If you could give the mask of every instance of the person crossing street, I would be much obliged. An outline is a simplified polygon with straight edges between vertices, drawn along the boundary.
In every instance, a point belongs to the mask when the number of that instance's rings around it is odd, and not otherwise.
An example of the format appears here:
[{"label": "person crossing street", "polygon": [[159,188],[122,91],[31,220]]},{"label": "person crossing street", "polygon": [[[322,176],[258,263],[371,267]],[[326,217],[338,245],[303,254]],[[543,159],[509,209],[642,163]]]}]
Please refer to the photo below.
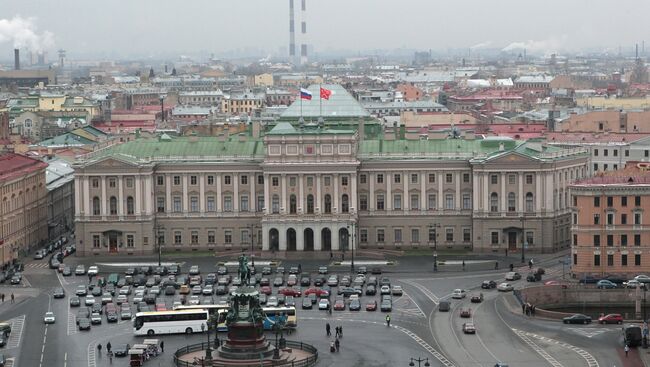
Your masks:
[{"label": "person crossing street", "polygon": [[326,326],[326,333],[329,338],[331,335],[331,327],[329,323],[327,323]]},{"label": "person crossing street", "polygon": [[391,318],[390,315],[386,315],[385,319],[386,321],[387,326],[390,327]]}]

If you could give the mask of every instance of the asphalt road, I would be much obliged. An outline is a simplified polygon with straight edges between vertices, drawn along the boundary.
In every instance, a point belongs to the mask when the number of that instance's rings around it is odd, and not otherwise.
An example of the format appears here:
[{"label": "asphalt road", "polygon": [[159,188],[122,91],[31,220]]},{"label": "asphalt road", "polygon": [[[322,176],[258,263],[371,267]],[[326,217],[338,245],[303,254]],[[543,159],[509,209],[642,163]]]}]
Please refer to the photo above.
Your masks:
[{"label": "asphalt road", "polygon": [[[396,268],[384,267],[384,276],[390,277],[393,285],[401,285],[405,291],[403,296],[394,298],[391,328],[385,325],[383,312],[334,311],[332,315],[316,310],[298,310],[299,328],[288,338],[314,344],[320,351],[320,366],[389,366],[408,365],[410,357],[428,358],[432,366],[493,366],[498,360],[513,366],[623,366],[621,355],[620,327],[595,325],[564,325],[556,321],[541,320],[520,314],[511,294],[498,293],[494,290],[482,290],[485,300],[478,304],[470,304],[469,295],[480,292],[479,285],[485,279],[501,280],[506,272],[492,270],[494,265],[468,264],[466,272],[448,269],[435,273],[425,270],[426,265],[420,259],[411,266],[402,258]],[[87,284],[88,277],[62,277],[46,267],[46,261],[29,261],[25,274],[26,281],[22,286],[0,286],[0,293],[16,293],[16,303],[0,303],[0,319],[12,321],[23,330],[14,329],[8,345],[0,350],[12,359],[8,366],[41,366],[88,367],[109,366],[107,356],[97,354],[96,345],[127,343],[132,344],[142,339],[133,337],[130,320],[108,325],[105,321],[88,332],[78,331],[75,322],[76,309],[68,306],[69,297],[78,284]],[[173,366],[171,355],[178,347],[206,340],[204,335],[197,334],[192,336],[176,335],[159,337],[165,341],[165,353],[155,358],[154,366]],[[107,273],[122,271],[117,262],[136,262],[131,258],[94,259],[73,257],[65,260],[70,264],[101,262],[100,271]],[[328,322],[345,328],[340,353],[330,354],[324,325]],[[452,308],[449,313],[438,312],[437,305],[441,299],[447,299],[455,288],[469,289],[468,299],[452,301]],[[179,260],[185,272],[193,264],[199,264],[204,274],[214,270],[215,258],[190,257]],[[477,335],[464,335],[461,330],[462,323],[469,321],[459,317],[460,308],[472,308],[472,320],[477,328]],[[562,267],[553,259],[544,265],[548,273],[544,280],[562,276]],[[48,309],[56,313],[57,323],[46,327],[41,320]],[[63,286],[67,293],[65,300],[50,298],[53,288]],[[301,261],[303,271],[314,271],[323,261]],[[349,267],[329,266],[332,272],[349,272]],[[113,365],[127,365],[126,359],[115,359]],[[288,269],[297,261],[280,263]],[[518,287],[525,286],[525,281],[520,280],[513,283]],[[153,259],[138,259],[137,262],[151,262]],[[172,296],[164,299],[171,307]],[[370,297],[363,295],[362,304]]]}]

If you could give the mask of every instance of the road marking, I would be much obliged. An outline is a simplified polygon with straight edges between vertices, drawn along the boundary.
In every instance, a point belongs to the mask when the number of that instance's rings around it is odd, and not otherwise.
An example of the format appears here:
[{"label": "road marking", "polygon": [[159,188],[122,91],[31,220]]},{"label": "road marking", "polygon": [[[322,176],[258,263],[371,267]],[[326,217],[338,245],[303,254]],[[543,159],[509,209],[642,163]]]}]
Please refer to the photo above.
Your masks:
[{"label": "road marking", "polygon": [[[119,267],[133,267],[154,266],[158,267],[158,262],[156,261],[154,262],[136,262],[114,263],[97,263],[98,266]],[[175,262],[161,262],[160,265],[163,266],[179,265],[179,263]]]},{"label": "road marking", "polygon": [[449,324],[451,331],[455,338],[458,344],[459,348],[464,351],[464,352],[475,364],[480,365],[479,361],[473,356],[460,340],[458,333],[455,327],[453,320],[457,310],[461,307],[462,303],[459,302],[454,304],[454,305],[448,313]]},{"label": "road marking", "polygon": [[604,329],[598,328],[600,329],[584,328],[568,328],[566,329],[586,337],[591,338],[599,335],[606,332],[611,331],[611,329]]},{"label": "road marking", "polygon": [[571,350],[575,352],[585,359],[589,367],[599,367],[599,364],[595,358],[591,354],[580,348],[560,341],[542,336],[528,332],[526,332],[526,335],[543,341],[548,343],[552,343],[563,347]]},{"label": "road marking", "polygon": [[22,315],[8,320],[11,324],[11,331],[9,339],[7,343],[7,349],[16,348],[20,345],[22,335],[26,316]]},{"label": "road marking", "polygon": [[62,287],[63,287],[64,284],[67,285],[69,284],[67,280],[63,277],[62,276],[60,273],[56,272],[57,278],[59,281]]},{"label": "road marking", "polygon": [[42,367],[44,357],[44,353],[46,344],[47,334],[48,326],[46,323],[45,328],[44,335],[41,353],[40,358],[39,367]]},{"label": "road marking", "polygon": [[68,303],[68,310],[67,331],[67,335],[73,335],[78,333],[78,331],[76,323],[76,316],[71,312],[71,308]]},{"label": "road marking", "polygon": [[88,366],[89,367],[96,367],[96,355],[95,351],[96,347],[96,341],[93,341],[88,344],[87,350]]},{"label": "road marking", "polygon": [[[418,317],[426,318],[426,316],[420,307],[415,301],[407,292],[403,291],[403,297],[401,297],[394,303],[397,303],[398,305],[396,308],[397,311],[403,312]],[[417,310],[413,308],[401,308],[399,307],[399,302],[402,300],[406,300],[411,302],[416,306]]]},{"label": "road marking", "polygon": [[555,367],[562,367],[564,366],[560,363],[553,357],[547,353],[544,349],[540,347],[532,341],[530,339],[528,336],[529,333],[524,332],[517,329],[512,329],[513,332],[518,336],[527,344],[537,353],[541,356],[549,363]]},{"label": "road marking", "polygon": [[64,355],[64,367],[67,367],[67,351]]},{"label": "road marking", "polygon": [[[496,356],[487,346],[483,341],[483,340],[480,336],[478,330],[476,330],[476,336],[480,343],[483,347],[497,362],[500,361]],[[485,302],[481,302],[471,314],[471,319],[472,323],[476,326],[474,319],[475,314],[480,308],[484,303]]]},{"label": "road marking", "polygon": [[403,283],[408,284],[418,289],[437,306],[440,300],[439,298],[425,287],[415,281],[407,280],[401,280]]},{"label": "road marking", "polygon": [[10,358],[7,358],[6,362],[5,367],[12,367],[17,364],[15,362],[16,358],[14,357]]},{"label": "road marking", "polygon": [[34,269],[38,269],[49,268],[49,264],[46,262],[32,262],[25,265],[26,268]]}]

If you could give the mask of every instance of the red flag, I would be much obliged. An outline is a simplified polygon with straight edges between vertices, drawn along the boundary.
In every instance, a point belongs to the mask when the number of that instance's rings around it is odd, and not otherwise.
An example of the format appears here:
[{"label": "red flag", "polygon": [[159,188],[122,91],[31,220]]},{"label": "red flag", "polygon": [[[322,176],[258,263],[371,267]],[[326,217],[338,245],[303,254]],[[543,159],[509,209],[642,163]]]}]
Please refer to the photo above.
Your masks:
[{"label": "red flag", "polygon": [[320,98],[323,99],[329,100],[330,97],[332,93],[332,91],[321,87],[320,90]]}]

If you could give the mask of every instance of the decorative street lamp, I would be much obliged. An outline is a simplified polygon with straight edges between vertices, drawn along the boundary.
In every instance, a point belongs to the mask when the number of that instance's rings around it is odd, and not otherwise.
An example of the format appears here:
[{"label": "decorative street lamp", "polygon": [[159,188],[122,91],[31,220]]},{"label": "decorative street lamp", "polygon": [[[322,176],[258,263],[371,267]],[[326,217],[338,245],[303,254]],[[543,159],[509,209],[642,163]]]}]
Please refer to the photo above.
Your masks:
[{"label": "decorative street lamp", "polygon": [[527,245],[525,229],[525,217],[522,215],[521,219],[522,223],[522,242],[521,261],[523,265],[525,262],[525,249]]},{"label": "decorative street lamp", "polygon": [[[205,360],[212,360],[212,357],[210,343],[210,327],[208,322],[208,325],[204,324],[201,324],[201,328],[202,332],[206,332],[207,336],[207,346],[206,351]],[[207,331],[206,328],[206,327],[207,327]]]},{"label": "decorative street lamp", "polygon": [[440,225],[436,223],[437,224],[431,224],[430,227],[430,231],[433,230],[433,239],[434,249],[433,256],[434,260],[433,269],[435,273],[437,270],[437,238],[438,234],[437,230],[440,226]]},{"label": "decorative street lamp", "polygon": [[161,264],[162,245],[161,240],[160,231],[165,229],[164,226],[157,224],[154,229],[155,231],[155,237],[157,245],[158,255],[158,265],[160,268]]},{"label": "decorative street lamp", "polygon": [[421,358],[413,359],[415,358],[410,358],[410,362],[409,365],[410,367],[414,367],[416,362],[418,363],[418,367],[421,367],[421,363],[424,362],[424,367],[430,367],[430,365],[428,359],[428,358],[423,359]]},{"label": "decorative street lamp", "polygon": [[[354,242],[356,231],[354,227],[354,223],[350,224],[346,226],[346,227],[348,231],[347,236],[348,234],[348,245],[350,246],[351,252],[351,270],[353,273],[355,269],[354,258]],[[352,231],[350,231],[350,228],[352,228]]]}]

